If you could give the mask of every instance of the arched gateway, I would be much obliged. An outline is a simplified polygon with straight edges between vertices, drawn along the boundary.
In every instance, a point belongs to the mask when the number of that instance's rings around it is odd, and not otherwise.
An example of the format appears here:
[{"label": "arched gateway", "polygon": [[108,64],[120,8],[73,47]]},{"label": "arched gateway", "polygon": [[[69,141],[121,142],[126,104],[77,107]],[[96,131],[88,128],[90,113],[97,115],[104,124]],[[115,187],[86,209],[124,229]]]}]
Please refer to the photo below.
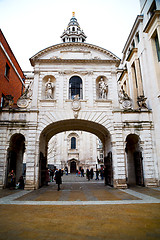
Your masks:
[{"label": "arched gateway", "polygon": [[[74,15],[62,36],[63,43],[49,47],[39,52],[29,60],[34,68],[34,74],[26,74],[26,90],[17,103],[17,109],[2,109],[0,116],[1,123],[0,128],[0,144],[1,148],[0,157],[0,187],[6,186],[8,163],[8,150],[12,144],[10,139],[14,140],[13,136],[20,137],[21,141],[25,147],[18,152],[26,166],[25,185],[25,189],[37,189],[41,184],[41,172],[46,165],[48,142],[55,134],[71,130],[80,131],[84,131],[95,134],[103,143],[104,153],[104,164],[106,164],[108,173],[107,183],[119,188],[126,188],[127,184],[136,183],[136,179],[131,169],[133,162],[131,155],[134,155],[137,145],[141,152],[143,159],[143,175],[144,185],[149,186],[155,186],[157,179],[153,150],[152,133],[152,113],[147,109],[134,109],[132,105],[132,99],[125,94],[124,90],[119,88],[117,71],[120,62],[119,58],[109,51],[100,47],[91,44],[85,43],[86,36],[80,28]],[[135,148],[132,150],[131,144],[136,141]],[[19,161],[22,166],[22,161]],[[73,160],[73,158],[67,160]]]}]

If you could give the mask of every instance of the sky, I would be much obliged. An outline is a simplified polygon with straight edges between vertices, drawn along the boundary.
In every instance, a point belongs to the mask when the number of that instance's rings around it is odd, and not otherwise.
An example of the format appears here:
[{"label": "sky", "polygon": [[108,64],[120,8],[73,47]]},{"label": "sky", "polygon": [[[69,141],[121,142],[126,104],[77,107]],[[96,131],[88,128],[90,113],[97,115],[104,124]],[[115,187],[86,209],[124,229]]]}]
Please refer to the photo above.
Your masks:
[{"label": "sky", "polygon": [[136,18],[140,13],[140,7],[139,0],[0,0],[0,27],[11,48],[23,71],[33,71],[29,59],[38,52],[48,47],[62,42],[60,36],[66,28],[72,16],[72,12],[75,12],[75,16],[81,28],[87,36],[86,42],[106,49],[110,51],[120,58],[122,58],[122,51],[129,34]]}]

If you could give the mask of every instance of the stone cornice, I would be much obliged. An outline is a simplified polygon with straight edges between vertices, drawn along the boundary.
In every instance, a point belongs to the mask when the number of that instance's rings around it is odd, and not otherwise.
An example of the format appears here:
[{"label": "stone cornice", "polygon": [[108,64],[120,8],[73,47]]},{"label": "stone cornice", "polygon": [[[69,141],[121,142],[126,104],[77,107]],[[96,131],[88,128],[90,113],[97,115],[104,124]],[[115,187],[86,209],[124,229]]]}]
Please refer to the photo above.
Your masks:
[{"label": "stone cornice", "polygon": [[[100,52],[110,56],[114,61],[119,62],[120,62],[120,59],[115,55],[109,51],[103,48],[99,47],[98,46],[86,43],[77,43],[73,42],[75,43],[70,42],[72,43],[68,42],[70,43],[63,43],[55,45],[52,46],[45,49],[44,49],[36,54],[32,57],[30,59],[31,65],[34,66],[35,62],[37,62],[42,55],[52,50],[64,49],[65,51],[65,48],[70,47],[82,47],[84,48],[96,50]],[[54,60],[50,60],[55,62],[57,60],[60,62],[62,62],[62,59],[55,59]],[[68,59],[63,59],[64,60],[68,61]],[[91,60],[93,61],[92,58]],[[75,61],[77,61],[76,59]],[[86,61],[88,61],[87,59]]]},{"label": "stone cornice", "polygon": [[[65,64],[70,63],[95,63],[105,64],[112,63],[116,63],[117,67],[119,64],[119,60],[110,60],[94,59],[60,59],[56,58],[58,59],[36,59],[36,62],[43,63],[67,63]],[[34,60],[33,63],[35,62]]]},{"label": "stone cornice", "polygon": [[124,55],[127,50],[132,40],[135,33],[136,32],[139,25],[143,20],[143,16],[142,15],[138,15],[134,23],[130,33],[124,47],[122,51],[122,52]]},{"label": "stone cornice", "polygon": [[137,48],[133,48],[130,52],[126,60],[126,61],[130,61],[133,55],[138,52],[138,49]]},{"label": "stone cornice", "polygon": [[143,31],[146,33],[148,33],[154,22],[157,18],[160,18],[160,10],[156,10],[153,15],[147,23]]}]

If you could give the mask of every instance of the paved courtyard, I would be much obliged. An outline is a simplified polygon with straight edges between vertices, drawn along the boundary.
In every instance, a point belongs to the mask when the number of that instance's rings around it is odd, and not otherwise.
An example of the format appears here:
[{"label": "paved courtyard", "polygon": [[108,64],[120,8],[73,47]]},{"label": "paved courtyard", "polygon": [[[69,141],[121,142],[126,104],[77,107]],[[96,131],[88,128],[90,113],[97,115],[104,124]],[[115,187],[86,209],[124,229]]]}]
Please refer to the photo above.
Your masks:
[{"label": "paved courtyard", "polygon": [[57,191],[57,186],[54,182],[50,182],[49,185],[37,190],[30,191],[22,190],[12,190],[6,189],[0,190],[0,211],[1,215],[0,222],[0,239],[14,239],[18,240],[37,239],[59,239],[57,240],[65,239],[69,240],[74,239],[93,239],[91,240],[114,239],[160,239],[160,188],[152,188],[134,187],[123,190],[115,189],[105,185],[102,180],[97,181],[94,179],[89,181],[85,178],[77,177],[74,175],[63,176],[63,183],[60,191]]}]

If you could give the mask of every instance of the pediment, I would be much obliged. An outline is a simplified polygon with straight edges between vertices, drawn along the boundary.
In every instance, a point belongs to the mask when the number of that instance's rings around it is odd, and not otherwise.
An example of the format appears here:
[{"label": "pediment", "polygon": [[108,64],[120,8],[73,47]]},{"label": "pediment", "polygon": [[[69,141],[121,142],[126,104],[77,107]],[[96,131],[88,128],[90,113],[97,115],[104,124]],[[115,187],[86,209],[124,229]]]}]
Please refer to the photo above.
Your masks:
[{"label": "pediment", "polygon": [[35,62],[44,61],[46,62],[47,60],[51,62],[52,61],[60,61],[58,62],[65,61],[92,61],[118,61],[119,63],[120,59],[118,57],[109,51],[105,49],[101,48],[97,46],[85,43],[64,43],[60,44],[54,45],[45,49],[41,51],[36,54],[30,59],[32,66],[34,66]]}]

